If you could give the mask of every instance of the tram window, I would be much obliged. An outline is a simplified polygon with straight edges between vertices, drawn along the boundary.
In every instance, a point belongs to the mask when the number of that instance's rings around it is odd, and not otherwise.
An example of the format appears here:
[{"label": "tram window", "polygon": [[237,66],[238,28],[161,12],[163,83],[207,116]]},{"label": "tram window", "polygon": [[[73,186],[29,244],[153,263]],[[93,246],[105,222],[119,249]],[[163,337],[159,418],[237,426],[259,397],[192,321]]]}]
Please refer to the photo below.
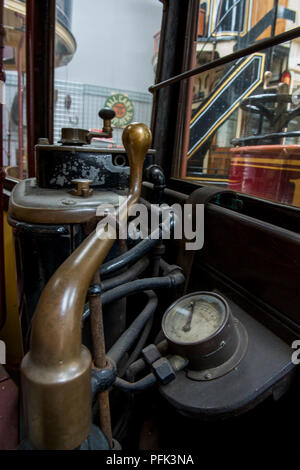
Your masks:
[{"label": "tram window", "polygon": [[214,27],[216,34],[224,32],[231,33],[242,32],[244,28],[244,24],[247,19],[245,16],[244,8],[245,8],[247,2],[240,0],[218,0],[216,3],[214,23]]},{"label": "tram window", "polygon": [[208,0],[206,1],[200,1],[200,5],[198,39],[198,45],[197,50],[210,51],[215,42],[218,42],[217,50],[221,56],[228,54],[233,49],[242,49],[254,43],[255,41],[263,39],[282,33],[297,26],[297,13],[299,6],[297,0],[255,0]]},{"label": "tram window", "polygon": [[[56,0],[56,5],[54,121],[54,142],[61,140],[61,127],[78,127],[98,130],[102,129],[103,123],[98,116],[98,112],[107,102],[113,93],[122,99],[120,115],[114,122],[115,131],[112,141],[102,141],[101,145],[121,146],[122,128],[132,120],[137,120],[150,125],[152,97],[147,88],[154,82],[158,51],[163,4],[157,0],[116,0],[109,2],[102,0]],[[4,67],[6,72],[5,99],[3,117],[4,163],[7,175],[18,179],[27,178],[26,74],[25,70],[26,44],[25,32],[26,22],[26,0],[4,3],[5,44],[4,55]]]},{"label": "tram window", "polygon": [[[117,117],[113,121],[113,139],[94,139],[92,144],[110,147],[122,146],[122,132],[124,127],[132,121],[138,121],[150,125],[152,105],[152,94],[147,90],[154,81],[158,54],[163,4],[156,0],[116,0],[109,2],[102,0],[73,0],[71,36],[76,42],[67,52],[65,43],[60,47],[65,59],[55,71],[55,86],[57,93],[54,117],[54,141],[59,141],[62,127],[75,127],[98,131],[102,129],[103,123],[98,116],[99,110],[105,106],[114,108]],[[70,2],[65,0],[57,2],[57,11]]]},{"label": "tram window", "polygon": [[[175,156],[180,155],[180,163],[177,159],[173,163],[173,176],[179,178],[227,187],[240,192],[295,206],[300,206],[300,146],[296,147],[300,142],[300,69],[299,58],[300,47],[298,39],[284,43],[224,65],[182,81],[182,98],[185,102],[185,120],[179,131],[183,135],[178,141],[179,148],[175,148]],[[201,39],[196,48],[196,66],[229,54],[240,47],[239,38],[247,36],[255,41],[288,30],[292,20],[293,27],[299,26],[299,13],[299,6],[293,1],[279,1],[277,7],[277,21],[265,28],[264,34],[258,34],[257,24],[261,23],[258,15],[263,15],[274,2],[239,2],[213,0],[206,9],[212,15],[206,19],[216,25],[217,17],[222,18],[222,12],[232,10],[226,25],[215,27],[215,36],[207,37],[205,42]],[[229,41],[221,37],[230,24],[231,33],[237,32],[241,33],[242,29],[238,29],[234,14],[238,5],[244,16],[245,32],[234,38],[232,34]],[[203,8],[203,1],[199,7]]]}]

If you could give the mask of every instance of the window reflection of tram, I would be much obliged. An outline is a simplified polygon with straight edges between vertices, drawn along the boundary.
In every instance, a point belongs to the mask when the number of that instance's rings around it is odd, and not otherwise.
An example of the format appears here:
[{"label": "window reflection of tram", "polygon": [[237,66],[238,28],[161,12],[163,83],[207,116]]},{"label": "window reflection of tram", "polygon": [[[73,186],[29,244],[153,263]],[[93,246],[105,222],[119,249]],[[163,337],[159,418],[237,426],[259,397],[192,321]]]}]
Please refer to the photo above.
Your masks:
[{"label": "window reflection of tram", "polygon": [[[191,107],[190,136],[188,146],[185,150],[186,161],[181,170],[181,175],[189,179],[198,179],[216,184],[233,186],[235,190],[245,190],[250,193],[281,200],[278,191],[278,181],[269,191],[256,191],[250,186],[245,189],[240,175],[239,184],[231,181],[230,174],[238,175],[231,166],[232,156],[237,157],[232,152],[233,145],[251,145],[296,144],[300,141],[297,132],[299,128],[299,118],[296,110],[298,102],[292,99],[300,84],[300,70],[297,58],[299,43],[293,42],[279,45],[265,51],[203,73],[193,79],[193,92]],[[196,59],[196,65],[200,66],[224,56],[232,52],[248,46],[259,40],[279,34],[295,26],[297,5],[294,1],[282,0],[275,2],[271,0],[264,2],[244,0],[236,2],[229,0],[200,2]],[[274,94],[274,99],[265,104],[265,111],[253,104],[250,97]],[[277,114],[292,111],[290,121],[283,123],[268,119],[267,113],[274,113],[277,108]],[[280,192],[293,192],[293,184],[289,181],[296,179],[295,171],[291,177],[283,175],[291,190],[284,189]],[[276,97],[282,94],[289,95],[282,108]],[[271,151],[264,149],[265,158],[272,158]],[[270,135],[288,131],[286,139],[283,134],[278,137]],[[293,193],[287,199],[281,202],[293,202]],[[276,150],[277,160],[282,160],[279,154]],[[265,181],[260,180],[260,189]],[[299,157],[292,156],[293,161]],[[262,137],[253,140],[254,136]],[[268,177],[266,171],[263,178]],[[280,170],[283,165],[277,165]]]}]

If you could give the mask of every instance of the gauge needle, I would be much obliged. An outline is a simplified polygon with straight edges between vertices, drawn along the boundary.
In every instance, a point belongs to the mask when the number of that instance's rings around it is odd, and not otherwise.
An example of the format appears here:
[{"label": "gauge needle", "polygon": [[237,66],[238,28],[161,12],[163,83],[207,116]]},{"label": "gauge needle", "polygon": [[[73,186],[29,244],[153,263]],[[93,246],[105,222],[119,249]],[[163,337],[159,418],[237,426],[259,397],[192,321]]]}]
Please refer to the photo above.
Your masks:
[{"label": "gauge needle", "polygon": [[194,311],[194,305],[195,305],[194,301],[191,301],[190,304],[191,311],[190,312],[186,323],[183,327],[182,330],[186,332],[191,330],[191,324]]}]

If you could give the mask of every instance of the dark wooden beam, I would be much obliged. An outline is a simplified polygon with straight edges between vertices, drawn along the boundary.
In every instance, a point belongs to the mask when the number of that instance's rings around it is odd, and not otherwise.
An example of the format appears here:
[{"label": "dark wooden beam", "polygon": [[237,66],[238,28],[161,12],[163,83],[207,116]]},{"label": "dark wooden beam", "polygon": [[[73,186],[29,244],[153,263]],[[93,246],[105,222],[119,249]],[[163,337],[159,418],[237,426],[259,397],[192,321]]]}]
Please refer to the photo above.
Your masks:
[{"label": "dark wooden beam", "polygon": [[28,151],[28,176],[31,177],[35,175],[34,147],[37,143],[40,137],[47,137],[52,144],[53,140],[54,72],[55,42],[55,12],[56,4],[55,0],[45,0],[41,1],[27,0],[26,5],[26,62],[27,84],[26,90],[27,106],[27,129]]},{"label": "dark wooden beam", "polygon": [[[0,192],[1,196],[0,207],[0,329],[5,319],[6,308],[5,295],[5,280],[4,257],[4,238],[3,215],[3,185],[5,177],[5,171],[3,165],[3,106],[2,99],[0,96]],[[0,81],[3,82],[2,87],[5,80],[5,73],[3,67],[4,32],[3,17],[3,2],[0,2]]]}]

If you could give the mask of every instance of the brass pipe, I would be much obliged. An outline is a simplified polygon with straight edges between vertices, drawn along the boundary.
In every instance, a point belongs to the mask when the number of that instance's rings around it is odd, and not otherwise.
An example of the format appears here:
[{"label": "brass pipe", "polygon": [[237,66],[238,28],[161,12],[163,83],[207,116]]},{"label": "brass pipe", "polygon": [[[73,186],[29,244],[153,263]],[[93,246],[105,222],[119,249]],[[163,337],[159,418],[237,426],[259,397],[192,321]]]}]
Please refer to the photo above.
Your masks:
[{"label": "brass pipe", "polygon": [[[32,327],[30,350],[24,358],[21,365],[25,413],[29,440],[36,449],[74,449],[82,443],[89,433],[91,424],[91,389],[90,380],[91,358],[90,352],[81,343],[81,318],[87,293],[92,277],[103,261],[114,242],[114,239],[100,239],[94,230],[57,270],[47,284],[40,297],[33,320]],[[127,126],[123,133],[123,143],[127,152],[131,169],[128,196],[126,200],[128,207],[138,201],[140,194],[144,159],[151,142],[151,131],[143,124],[135,123]],[[127,211],[124,204],[118,209],[119,221],[126,221]]]}]

